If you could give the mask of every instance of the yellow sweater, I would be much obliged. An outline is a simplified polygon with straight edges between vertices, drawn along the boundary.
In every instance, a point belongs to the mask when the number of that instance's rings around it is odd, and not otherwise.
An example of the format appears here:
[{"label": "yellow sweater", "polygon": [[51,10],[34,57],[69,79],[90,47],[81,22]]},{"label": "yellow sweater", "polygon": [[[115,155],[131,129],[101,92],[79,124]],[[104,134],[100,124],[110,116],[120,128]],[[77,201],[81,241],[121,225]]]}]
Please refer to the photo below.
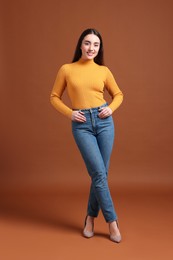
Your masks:
[{"label": "yellow sweater", "polygon": [[[104,90],[107,89],[112,98],[112,101],[109,106],[113,112],[118,108],[121,103],[123,99],[123,95],[116,83],[114,78],[112,74],[109,69],[105,66],[101,66],[97,64],[92,60],[85,60],[80,59],[79,61],[72,63],[63,65],[59,70],[51,93],[51,102],[54,107],[60,112],[71,119],[73,109],[86,109],[100,106],[106,103],[104,96]],[[66,105],[65,105],[61,99],[63,92],[67,88],[69,98],[71,99],[72,108],[70,108]]]}]

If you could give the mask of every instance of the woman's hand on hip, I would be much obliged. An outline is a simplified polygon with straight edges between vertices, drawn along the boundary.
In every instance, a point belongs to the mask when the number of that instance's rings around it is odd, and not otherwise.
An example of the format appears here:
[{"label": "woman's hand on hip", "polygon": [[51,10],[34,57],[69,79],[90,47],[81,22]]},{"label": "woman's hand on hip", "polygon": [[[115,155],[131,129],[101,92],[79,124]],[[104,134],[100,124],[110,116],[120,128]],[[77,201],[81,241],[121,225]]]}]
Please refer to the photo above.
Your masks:
[{"label": "woman's hand on hip", "polygon": [[112,111],[111,108],[107,107],[103,107],[102,109],[101,107],[101,112],[98,114],[99,118],[104,118],[108,117],[112,115]]},{"label": "woman's hand on hip", "polygon": [[86,117],[85,117],[83,112],[79,111],[73,111],[72,114],[72,121],[79,122],[86,122]]}]

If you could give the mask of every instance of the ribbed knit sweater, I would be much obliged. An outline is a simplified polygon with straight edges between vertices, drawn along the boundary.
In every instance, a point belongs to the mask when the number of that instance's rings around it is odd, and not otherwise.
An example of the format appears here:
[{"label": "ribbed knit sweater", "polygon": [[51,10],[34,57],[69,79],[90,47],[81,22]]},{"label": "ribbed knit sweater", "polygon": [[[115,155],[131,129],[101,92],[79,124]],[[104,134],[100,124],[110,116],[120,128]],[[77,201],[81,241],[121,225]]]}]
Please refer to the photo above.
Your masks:
[{"label": "ribbed knit sweater", "polygon": [[[106,101],[104,98],[104,92],[106,88],[112,99],[112,100],[109,106],[113,112],[119,107],[123,99],[123,95],[116,82],[110,70],[105,66],[100,65],[96,64],[93,60],[84,60],[80,59],[79,61],[73,63],[62,65],[58,72],[51,94],[51,102],[54,107],[61,113],[70,118],[72,117],[72,113],[73,109],[87,109],[102,106]],[[64,104],[61,98],[65,89],[67,89],[68,95],[71,101],[71,108]]]}]

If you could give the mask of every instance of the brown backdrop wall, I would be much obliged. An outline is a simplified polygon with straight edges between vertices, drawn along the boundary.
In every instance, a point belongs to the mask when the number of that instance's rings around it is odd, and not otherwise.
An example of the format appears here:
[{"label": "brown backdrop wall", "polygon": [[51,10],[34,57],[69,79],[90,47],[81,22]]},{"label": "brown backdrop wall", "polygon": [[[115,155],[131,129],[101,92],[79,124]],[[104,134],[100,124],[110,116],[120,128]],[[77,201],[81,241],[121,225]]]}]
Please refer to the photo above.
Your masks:
[{"label": "brown backdrop wall", "polygon": [[[2,70],[1,97],[1,165],[0,181],[2,189],[34,188],[38,189],[45,188],[85,187],[89,180],[83,163],[72,137],[70,121],[58,113],[50,104],[49,97],[58,69],[63,64],[71,61],[78,37],[83,30],[89,27],[96,27],[101,33],[104,40],[106,65],[112,70],[117,82],[124,94],[124,101],[122,105],[113,115],[116,128],[116,139],[111,161],[110,174],[111,185],[119,186],[138,187],[142,185],[160,187],[172,187],[173,179],[172,155],[173,150],[172,93],[172,72],[173,62],[172,48],[173,44],[172,25],[173,20],[172,11],[172,1],[152,0],[148,1],[128,0],[86,1],[88,2],[66,0],[62,1],[26,0],[3,0],[1,11],[2,26],[1,65]],[[63,99],[69,104],[66,94]]]}]

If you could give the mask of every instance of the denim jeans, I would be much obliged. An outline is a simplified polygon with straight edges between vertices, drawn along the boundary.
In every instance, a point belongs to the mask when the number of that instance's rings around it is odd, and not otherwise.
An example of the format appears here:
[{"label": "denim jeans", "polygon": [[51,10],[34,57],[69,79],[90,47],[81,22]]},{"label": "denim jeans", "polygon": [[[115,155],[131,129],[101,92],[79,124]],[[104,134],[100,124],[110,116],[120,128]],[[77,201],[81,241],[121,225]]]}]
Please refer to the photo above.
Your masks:
[{"label": "denim jeans", "polygon": [[117,216],[114,207],[109,188],[107,179],[108,175],[108,171],[110,159],[111,154],[114,140],[114,125],[113,121],[112,116],[102,119],[98,117],[99,108],[107,106],[107,103],[100,107],[89,109],[79,110],[85,113],[86,120],[87,121],[83,123],[72,121],[72,132],[77,145],[83,158],[89,174],[91,178],[91,184],[89,197],[88,204],[87,215],[94,217],[97,217],[100,209],[101,208],[104,217],[107,222],[111,222],[117,219]]}]

